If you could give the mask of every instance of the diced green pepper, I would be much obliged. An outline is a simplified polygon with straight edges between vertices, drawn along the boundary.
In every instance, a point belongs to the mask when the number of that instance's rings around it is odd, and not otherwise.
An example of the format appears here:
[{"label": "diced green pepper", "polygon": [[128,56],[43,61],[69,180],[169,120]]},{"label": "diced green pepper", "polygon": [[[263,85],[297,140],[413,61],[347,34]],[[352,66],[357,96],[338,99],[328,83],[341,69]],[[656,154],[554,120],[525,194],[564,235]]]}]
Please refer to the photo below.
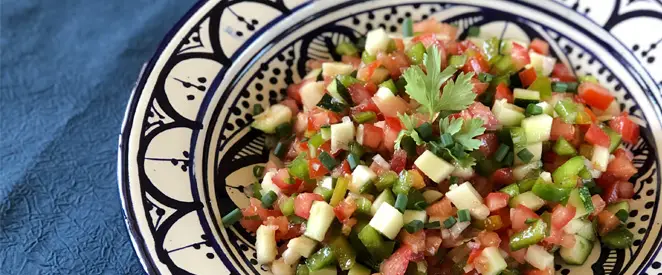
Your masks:
[{"label": "diced green pepper", "polygon": [[609,127],[602,127],[602,128],[609,137],[610,139],[610,144],[609,149],[610,153],[617,149],[618,147],[621,143],[621,135]]},{"label": "diced green pepper", "polygon": [[411,174],[406,170],[403,170],[400,174],[397,181],[394,184],[392,190],[395,194],[400,194],[407,195],[409,191],[411,188],[413,182],[413,178]]},{"label": "diced green pepper", "polygon": [[306,159],[306,154],[302,153],[293,160],[288,166],[288,170],[289,174],[295,177],[305,181],[309,180],[309,173],[308,162]]},{"label": "diced green pepper", "polygon": [[426,49],[423,43],[419,42],[415,44],[412,47],[406,51],[406,54],[409,59],[409,60],[413,65],[417,65],[422,63]]},{"label": "diced green pepper", "polygon": [[623,249],[627,248],[631,246],[633,241],[633,234],[623,226],[619,226],[619,227],[606,234],[606,235],[601,237],[602,243],[606,245],[608,248],[615,249]]},{"label": "diced green pepper", "polygon": [[575,156],[567,161],[553,172],[552,176],[555,183],[560,183],[563,179],[568,178],[572,176],[577,176],[581,170],[585,167],[584,160],[583,156]]},{"label": "diced green pepper", "polygon": [[333,194],[333,190],[328,189],[320,186],[317,186],[313,191],[313,193],[321,195],[324,199],[324,200],[328,202],[331,198]]},{"label": "diced green pepper", "polygon": [[492,37],[492,38],[485,40],[482,45],[482,49],[486,59],[490,64],[494,64],[501,60],[499,58],[500,39],[496,37]]},{"label": "diced green pepper", "polygon": [[509,245],[512,251],[514,251],[536,244],[544,239],[546,235],[546,231],[548,226],[544,221],[538,219],[534,224],[530,226],[526,229],[511,236]]},{"label": "diced green pepper", "polygon": [[501,55],[496,62],[493,67],[493,68],[497,74],[506,74],[514,70],[514,64],[513,64],[511,56],[507,55]]},{"label": "diced green pepper", "polygon": [[553,148],[553,151],[557,154],[561,156],[572,156],[577,154],[577,152],[575,148],[564,138],[563,137],[559,137],[559,138],[556,142]]},{"label": "diced green pepper", "polygon": [[367,225],[359,232],[358,236],[360,240],[372,256],[376,259],[385,259],[388,255],[382,249],[385,245],[384,239],[379,232],[369,225]]},{"label": "diced green pepper", "polygon": [[313,254],[305,261],[307,266],[311,271],[315,271],[323,268],[331,264],[335,261],[335,257],[332,249],[328,246],[324,246]]},{"label": "diced green pepper", "polygon": [[530,90],[538,91],[540,94],[541,99],[545,100],[551,98],[552,94],[552,91],[551,82],[549,78],[545,76],[538,76],[536,79],[528,88]]},{"label": "diced green pepper", "polygon": [[365,150],[363,146],[357,142],[354,141],[349,144],[349,151],[350,153],[355,155],[360,158],[365,152]]},{"label": "diced green pepper", "polygon": [[452,67],[457,68],[461,68],[466,63],[466,59],[467,59],[465,55],[452,55],[449,60],[449,66]]},{"label": "diced green pepper", "polygon": [[375,185],[378,191],[382,191],[385,189],[391,188],[398,180],[398,174],[393,171],[388,171],[379,175]]},{"label": "diced green pepper", "polygon": [[368,64],[369,64],[375,61],[376,59],[376,57],[372,55],[369,54],[368,51],[364,51],[361,58],[363,63]]},{"label": "diced green pepper", "polygon": [[356,254],[354,250],[350,244],[347,240],[343,235],[338,235],[329,243],[329,247],[331,247],[333,254],[337,260],[339,267],[343,270],[348,270],[352,268],[356,262]]},{"label": "diced green pepper", "polygon": [[545,200],[555,202],[559,202],[567,199],[570,193],[571,189],[561,187],[554,184],[541,182],[538,182],[533,185],[532,192],[539,197]]},{"label": "diced green pepper", "polygon": [[576,120],[577,114],[577,109],[576,105],[572,99],[568,98],[567,98],[560,101],[558,101],[554,107],[554,109],[556,112],[562,119],[565,123],[569,123],[574,124]]},{"label": "diced green pepper", "polygon": [[357,113],[352,115],[352,117],[356,123],[362,124],[363,123],[370,122],[374,120],[376,120],[377,117],[375,113],[371,111],[365,111],[367,112],[363,112]]},{"label": "diced green pepper", "polygon": [[406,209],[423,210],[427,207],[427,204],[421,192],[415,189],[410,189],[408,196]]},{"label": "diced green pepper", "polygon": [[520,194],[520,190],[519,186],[515,183],[514,183],[507,186],[506,186],[499,190],[500,192],[508,194],[511,198],[516,196]]},{"label": "diced green pepper", "polygon": [[308,266],[304,264],[298,264],[296,270],[296,275],[309,275],[310,272]]},{"label": "diced green pepper", "polygon": [[387,88],[395,95],[399,94],[398,93],[398,90],[396,86],[394,81],[390,78],[382,83],[378,86]]},{"label": "diced green pepper", "polygon": [[344,41],[346,42],[342,42],[335,48],[336,52],[340,55],[344,55],[353,56],[357,54],[358,53],[358,49],[353,43],[349,41]]},{"label": "diced green pepper", "polygon": [[259,200],[261,200],[261,196],[262,197],[261,193],[262,187],[261,189],[261,184],[257,182],[251,184],[251,188],[252,194],[253,197]]},{"label": "diced green pepper", "polygon": [[357,209],[359,212],[360,213],[367,214],[367,215],[371,214],[371,210],[372,202],[366,198],[362,197],[360,197],[355,200],[355,201],[357,205]]},{"label": "diced green pepper", "polygon": [[293,197],[289,197],[286,199],[284,199],[280,202],[279,207],[284,216],[289,216],[293,214],[294,214],[294,199]]},{"label": "diced green pepper", "polygon": [[352,76],[348,75],[339,75],[335,78],[341,83],[343,87],[348,87],[356,83],[360,83],[361,81]]},{"label": "diced green pepper", "polygon": [[540,181],[538,180],[542,181],[542,179],[538,178],[529,178],[519,181],[517,184],[519,188],[519,192],[523,193],[524,192],[530,191],[532,189],[536,182]]},{"label": "diced green pepper", "polygon": [[510,133],[513,145],[515,146],[515,151],[518,151],[526,147],[527,143],[526,135],[524,129],[520,127],[510,128]]}]

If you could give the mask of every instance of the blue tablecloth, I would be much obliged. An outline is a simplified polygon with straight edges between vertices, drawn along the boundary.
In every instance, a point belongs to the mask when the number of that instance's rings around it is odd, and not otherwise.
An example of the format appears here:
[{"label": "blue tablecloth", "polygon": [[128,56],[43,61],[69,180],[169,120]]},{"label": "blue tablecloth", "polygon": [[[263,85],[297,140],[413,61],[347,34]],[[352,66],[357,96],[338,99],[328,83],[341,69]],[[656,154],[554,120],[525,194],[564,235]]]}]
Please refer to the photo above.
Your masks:
[{"label": "blue tablecloth", "polygon": [[0,71],[0,274],[139,274],[144,272],[133,249],[123,220],[116,178],[117,146],[121,123],[132,86],[142,65],[153,53],[169,28],[194,4],[193,0],[1,0],[0,5]]}]

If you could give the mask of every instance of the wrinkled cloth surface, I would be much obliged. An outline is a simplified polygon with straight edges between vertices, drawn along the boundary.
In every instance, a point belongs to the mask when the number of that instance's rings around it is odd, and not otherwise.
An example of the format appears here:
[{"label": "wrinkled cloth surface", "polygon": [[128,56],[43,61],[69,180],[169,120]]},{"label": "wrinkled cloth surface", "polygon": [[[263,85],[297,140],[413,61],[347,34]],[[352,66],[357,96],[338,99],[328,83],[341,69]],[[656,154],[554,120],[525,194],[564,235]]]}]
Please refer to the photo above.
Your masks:
[{"label": "wrinkled cloth surface", "polygon": [[164,36],[196,1],[192,0],[0,0],[0,247],[0,274],[144,274],[143,270],[131,244],[123,219],[116,176],[118,137],[125,109],[133,85],[142,66],[151,56]]}]

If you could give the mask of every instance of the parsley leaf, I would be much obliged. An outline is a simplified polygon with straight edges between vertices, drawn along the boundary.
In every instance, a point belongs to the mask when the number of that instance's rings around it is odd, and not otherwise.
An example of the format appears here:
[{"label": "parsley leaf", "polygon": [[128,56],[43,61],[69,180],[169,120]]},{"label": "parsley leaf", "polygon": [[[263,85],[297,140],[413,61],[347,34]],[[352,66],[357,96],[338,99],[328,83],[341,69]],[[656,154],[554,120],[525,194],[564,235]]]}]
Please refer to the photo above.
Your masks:
[{"label": "parsley leaf", "polygon": [[[424,62],[427,74],[418,66],[413,66],[407,69],[403,75],[407,83],[405,87],[407,93],[415,100],[421,104],[421,109],[429,114],[431,119],[439,112],[445,110],[444,97],[439,93],[441,85],[453,76],[457,69],[451,66],[441,71],[441,57],[435,44],[427,49],[424,58]],[[468,90],[473,94],[471,89]]]},{"label": "parsley leaf", "polygon": [[400,131],[396,139],[395,144],[395,149],[401,148],[401,141],[405,136],[409,136],[415,141],[417,145],[421,145],[425,143],[416,130],[415,131],[416,125],[416,118],[411,115],[403,114],[398,113],[398,116],[404,126],[404,129]]},{"label": "parsley leaf", "polygon": [[461,144],[468,150],[475,150],[479,148],[482,142],[473,138],[484,133],[486,129],[482,127],[484,123],[482,119],[478,118],[474,118],[469,120],[467,124],[465,125],[465,129],[459,133],[453,136],[455,140]]},{"label": "parsley leaf", "polygon": [[473,91],[473,83],[470,81],[475,73],[467,73],[469,74],[460,73],[455,81],[451,80],[444,87],[440,101],[439,110],[445,110],[460,111],[465,109],[474,102],[476,95]]},{"label": "parsley leaf", "polygon": [[449,117],[446,117],[440,121],[440,129],[445,133],[447,133],[451,135],[454,135],[459,132],[462,128],[462,127],[464,120],[462,119],[454,119],[451,121]]}]

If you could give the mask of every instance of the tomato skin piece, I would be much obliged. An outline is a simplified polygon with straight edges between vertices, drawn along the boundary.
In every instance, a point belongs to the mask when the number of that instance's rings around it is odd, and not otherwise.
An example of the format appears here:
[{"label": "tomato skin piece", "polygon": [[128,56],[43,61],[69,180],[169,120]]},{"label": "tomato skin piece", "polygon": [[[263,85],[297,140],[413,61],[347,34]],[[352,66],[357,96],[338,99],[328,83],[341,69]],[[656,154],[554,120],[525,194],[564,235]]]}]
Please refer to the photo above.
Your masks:
[{"label": "tomato skin piece", "polygon": [[512,168],[507,167],[498,169],[492,174],[491,179],[494,185],[498,187],[504,186],[515,182],[513,175]]},{"label": "tomato skin piece", "polygon": [[514,99],[513,94],[509,87],[504,83],[500,83],[496,88],[495,99],[498,100],[502,99],[506,99],[508,103],[513,103]]},{"label": "tomato skin piece", "polygon": [[529,226],[525,223],[528,218],[534,218],[539,219],[540,217],[533,211],[527,207],[523,205],[519,204],[516,208],[511,208],[510,213],[510,217],[512,225],[512,230],[519,231],[528,227]]},{"label": "tomato skin piece", "polygon": [[590,127],[586,133],[584,137],[587,142],[596,145],[604,147],[609,148],[610,144],[610,139],[606,132],[596,125],[591,123]]},{"label": "tomato skin piece", "polygon": [[457,27],[450,25],[451,24],[442,23],[434,19],[430,18],[431,19],[424,20],[413,24],[413,30],[415,33],[434,34],[439,34],[442,36],[446,37],[450,40],[455,40],[457,33]]},{"label": "tomato skin piece", "polygon": [[412,257],[413,252],[411,247],[407,245],[402,245],[387,259],[382,263],[380,270],[382,275],[404,275],[406,271],[408,264]]},{"label": "tomato skin piece", "polygon": [[556,63],[553,69],[552,73],[552,77],[556,78],[560,81],[565,82],[576,82],[577,80],[575,76],[564,63]]},{"label": "tomato skin piece", "polygon": [[526,48],[517,43],[512,42],[511,58],[513,63],[514,64],[516,69],[519,70],[523,68],[528,64],[530,64],[530,57],[528,52]]},{"label": "tomato skin piece", "polygon": [[328,169],[324,166],[318,158],[313,158],[309,160],[308,159],[309,177],[313,179],[317,179],[322,177],[329,173]]},{"label": "tomato skin piece", "polygon": [[321,195],[313,193],[302,193],[296,196],[294,203],[296,215],[302,218],[308,219],[310,215],[310,210],[314,201],[324,201],[324,199]]},{"label": "tomato skin piece", "polygon": [[489,193],[485,199],[485,203],[491,212],[493,212],[506,207],[508,205],[509,195],[501,192],[491,192],[493,193]]},{"label": "tomato skin piece", "polygon": [[487,157],[489,158],[490,157],[495,153],[499,146],[498,138],[496,134],[494,133],[486,133],[475,137],[475,139],[479,140],[481,143],[480,147],[477,149],[481,152]]},{"label": "tomato skin piece", "polygon": [[609,106],[615,99],[613,95],[605,88],[598,84],[589,82],[584,82],[579,85],[578,90],[578,96],[588,105],[595,108],[602,110],[606,110]]},{"label": "tomato skin piece", "polygon": [[524,87],[528,87],[536,80],[537,76],[534,68],[532,66],[531,68],[525,69],[525,70],[518,73],[520,79],[523,86]]},{"label": "tomato skin piece", "polygon": [[621,135],[623,141],[627,142],[631,144],[636,144],[639,138],[640,134],[640,129],[639,125],[635,123],[629,118],[627,113],[624,112],[620,115],[615,117],[609,122],[609,126],[615,131]]},{"label": "tomato skin piece", "polygon": [[362,140],[363,144],[362,145],[369,148],[373,150],[377,150],[382,143],[384,136],[383,130],[380,128],[371,124],[365,123],[367,124],[363,124],[363,135]]}]

